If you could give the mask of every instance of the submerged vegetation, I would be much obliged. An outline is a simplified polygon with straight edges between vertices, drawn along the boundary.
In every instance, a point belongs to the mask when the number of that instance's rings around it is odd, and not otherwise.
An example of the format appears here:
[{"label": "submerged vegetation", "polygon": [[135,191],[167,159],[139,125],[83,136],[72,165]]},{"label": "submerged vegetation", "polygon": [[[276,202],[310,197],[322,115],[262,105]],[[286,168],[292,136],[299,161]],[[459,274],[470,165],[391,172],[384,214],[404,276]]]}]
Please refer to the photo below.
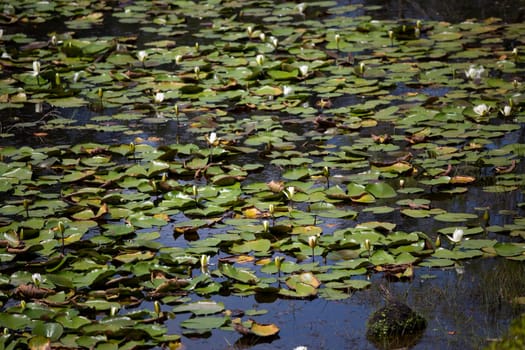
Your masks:
[{"label": "submerged vegetation", "polygon": [[[0,101],[0,195],[0,347],[8,349],[76,348],[125,349],[181,346],[192,337],[207,337],[213,331],[237,332],[242,339],[273,341],[279,338],[280,326],[263,309],[235,310],[214,296],[264,296],[265,300],[288,299],[341,301],[373,285],[375,274],[392,281],[411,281],[420,271],[459,270],[471,259],[507,259],[521,264],[525,257],[523,204],[525,142],[522,129],[525,118],[523,43],[525,24],[509,24],[495,18],[451,23],[428,20],[374,21],[374,7],[325,1],[302,3],[191,1],[121,3],[84,1],[82,7],[64,2],[21,1],[17,4],[5,3],[0,22]],[[499,301],[519,306],[525,289],[518,282],[512,300]],[[112,22],[129,31],[111,33]]]}]

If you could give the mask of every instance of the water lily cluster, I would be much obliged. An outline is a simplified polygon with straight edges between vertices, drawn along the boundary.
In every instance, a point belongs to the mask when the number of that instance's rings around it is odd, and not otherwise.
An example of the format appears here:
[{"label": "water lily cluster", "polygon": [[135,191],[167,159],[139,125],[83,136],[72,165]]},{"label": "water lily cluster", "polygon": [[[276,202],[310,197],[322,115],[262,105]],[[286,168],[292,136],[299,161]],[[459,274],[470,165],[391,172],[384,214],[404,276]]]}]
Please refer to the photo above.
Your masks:
[{"label": "water lily cluster", "polygon": [[[437,274],[455,268],[466,274],[459,261],[491,256],[519,260],[524,252],[521,204],[524,106],[520,51],[501,42],[522,43],[522,29],[500,22],[495,25],[467,22],[453,25],[443,21],[371,21],[372,12],[357,5],[291,3],[211,2],[197,6],[190,1],[167,5],[156,2],[124,3],[111,11],[91,2],[85,15],[72,16],[66,1],[52,6],[39,2],[34,15],[20,18],[5,5],[0,33],[1,63],[6,75],[0,87],[0,108],[6,112],[1,122],[0,171],[0,291],[2,343],[6,348],[138,348],[177,348],[220,335],[231,343],[257,337],[276,341],[276,347],[294,347],[298,339],[287,339],[286,324],[270,311],[265,324],[259,321],[260,310],[251,310],[254,298],[343,300],[383,279],[408,282],[422,274]],[[64,10],[66,33],[15,33],[15,23],[29,23],[36,27],[55,16],[46,8]],[[115,37],[94,37],[108,20],[137,27],[137,36],[122,31]],[[245,310],[237,312],[226,296],[237,297]]]}]

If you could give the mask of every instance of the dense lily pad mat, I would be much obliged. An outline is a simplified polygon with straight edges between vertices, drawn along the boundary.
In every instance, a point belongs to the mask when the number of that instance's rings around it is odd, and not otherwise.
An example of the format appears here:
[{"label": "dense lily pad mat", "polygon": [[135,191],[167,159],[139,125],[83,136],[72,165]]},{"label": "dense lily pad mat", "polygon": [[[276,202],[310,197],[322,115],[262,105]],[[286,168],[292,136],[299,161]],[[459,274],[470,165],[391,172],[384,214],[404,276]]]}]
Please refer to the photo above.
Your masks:
[{"label": "dense lily pad mat", "polygon": [[[0,82],[1,107],[5,112],[1,136],[6,145],[0,147],[0,288],[2,344],[7,348],[55,346],[95,348],[177,346],[182,334],[170,334],[166,325],[179,313],[192,314],[179,324],[184,334],[205,336],[213,329],[235,331],[242,335],[271,339],[279,334],[279,324],[258,322],[256,313],[230,311],[229,306],[212,300],[214,295],[271,295],[282,298],[342,300],[372,284],[366,277],[377,272],[392,280],[411,280],[420,268],[447,268],[469,259],[497,256],[519,261],[525,259],[524,220],[521,214],[524,142],[520,136],[524,115],[522,45],[524,26],[493,20],[452,23],[428,21],[378,21],[354,14],[361,6],[342,7],[331,1],[305,4],[246,2],[241,9],[235,4],[179,2],[169,5],[139,1],[114,10],[94,3],[82,8],[26,1],[4,11],[1,65],[6,75]],[[507,213],[494,211],[490,202],[485,205],[442,205],[443,199],[460,204],[473,193],[491,199],[513,197],[507,223],[490,219]],[[40,37],[15,32],[16,24],[38,24],[65,17],[67,30]],[[91,29],[100,29],[108,18],[137,27],[149,41],[135,35],[88,35]],[[52,141],[68,133],[90,135],[92,142]],[[90,118],[64,118],[62,114],[88,110]],[[36,109],[37,120],[20,118],[29,105]],[[175,130],[177,135],[154,134],[155,127]],[[26,142],[21,135],[39,138],[45,145]],[[414,230],[413,220],[422,220]]]}]

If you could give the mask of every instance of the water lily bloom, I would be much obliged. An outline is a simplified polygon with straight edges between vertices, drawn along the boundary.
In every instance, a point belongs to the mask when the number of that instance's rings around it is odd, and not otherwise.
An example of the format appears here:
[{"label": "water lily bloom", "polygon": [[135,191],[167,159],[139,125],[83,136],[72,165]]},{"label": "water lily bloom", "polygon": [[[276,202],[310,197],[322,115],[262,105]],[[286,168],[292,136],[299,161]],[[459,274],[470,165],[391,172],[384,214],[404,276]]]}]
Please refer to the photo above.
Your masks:
[{"label": "water lily bloom", "polygon": [[465,75],[467,79],[472,80],[480,80],[482,74],[485,70],[483,66],[479,66],[477,69],[475,65],[470,65],[469,69],[465,71]]},{"label": "water lily bloom", "polygon": [[270,228],[269,222],[268,220],[264,220],[263,223],[263,230],[265,233],[269,232],[269,228]]},{"label": "water lily bloom", "polygon": [[157,92],[154,97],[154,102],[157,104],[159,104],[163,102],[164,100],[164,93],[160,92]]},{"label": "water lily bloom", "polygon": [[318,239],[316,235],[311,235],[313,236],[309,236],[308,240],[308,244],[310,247],[310,248],[314,249],[317,245],[317,241]]},{"label": "water lily bloom", "polygon": [[324,166],[323,169],[323,175],[326,179],[327,178],[330,176],[330,168],[329,170],[328,166]]},{"label": "water lily bloom", "polygon": [[157,315],[159,315],[161,311],[161,307],[159,301],[157,300],[155,300],[154,305],[154,310]]},{"label": "water lily bloom", "polygon": [[41,68],[40,62],[38,61],[33,61],[33,76],[39,76]]},{"label": "water lily bloom", "polygon": [[259,37],[262,42],[265,42],[266,41],[266,37],[265,33],[261,33],[260,32]]},{"label": "water lily bloom", "polygon": [[489,113],[490,109],[486,104],[481,104],[473,107],[473,111],[478,115],[480,116],[484,116]]},{"label": "water lily bloom", "polygon": [[263,65],[265,60],[265,56],[261,54],[260,54],[256,56],[256,63],[260,66],[262,66]]},{"label": "water lily bloom", "polygon": [[110,309],[110,316],[114,316],[117,315],[118,311],[119,313],[119,308],[115,306],[112,306]]},{"label": "water lily bloom", "polygon": [[309,71],[309,69],[308,65],[301,65],[300,67],[299,65],[299,70],[301,74],[303,77],[307,75]]},{"label": "water lily bloom", "polygon": [[300,3],[296,5],[296,8],[299,13],[299,14],[304,15],[304,12],[306,5],[305,3]]},{"label": "water lily bloom", "polygon": [[142,50],[137,53],[137,59],[141,62],[143,63],[147,57],[148,55],[148,53],[146,51]]},{"label": "water lily bloom", "polygon": [[334,39],[335,40],[337,49],[339,50],[339,46],[340,40],[341,39],[340,34],[335,34]]},{"label": "water lily bloom", "polygon": [[448,236],[446,237],[454,243],[460,243],[463,238],[464,232],[462,229],[456,228],[453,233],[452,237]]},{"label": "water lily bloom", "polygon": [[270,42],[275,49],[277,47],[279,42],[277,38],[273,36],[270,37]]},{"label": "water lily bloom", "polygon": [[213,145],[218,141],[217,134],[215,132],[211,132],[210,134],[205,136],[206,140],[209,145]]},{"label": "water lily bloom", "polygon": [[205,274],[209,273],[208,272],[208,268],[210,257],[210,256],[202,254],[200,260],[200,264],[201,272]]},{"label": "water lily bloom", "polygon": [[175,59],[175,63],[178,64],[180,64],[181,63],[183,58],[182,55],[176,55]]},{"label": "water lily bloom", "polygon": [[295,193],[295,188],[292,186],[288,186],[284,192],[284,193],[289,200],[292,200]]},{"label": "water lily bloom", "polygon": [[205,267],[209,265],[210,256],[208,255],[203,255],[205,254],[201,255],[200,259],[200,263],[201,267]]},{"label": "water lily bloom", "polygon": [[371,244],[369,239],[365,239],[364,244],[365,249],[368,251],[370,251],[371,247]]},{"label": "water lily bloom", "polygon": [[518,59],[518,49],[516,46],[512,51],[512,55],[515,61],[519,60]]},{"label": "water lily bloom", "polygon": [[511,115],[512,113],[512,107],[508,105],[505,105],[500,111],[503,116],[507,117]]},{"label": "water lily bloom", "polygon": [[75,72],[72,80],[74,82],[72,83],[77,83],[81,77],[81,76],[83,73],[83,71],[78,71],[80,72]]},{"label": "water lily bloom", "polygon": [[32,275],[32,280],[34,284],[34,285],[38,287],[42,281],[42,277],[40,273],[35,273],[33,274]]},{"label": "water lily bloom", "polygon": [[58,232],[59,231],[62,235],[65,231],[65,226],[63,222],[61,221],[59,221],[57,225]]},{"label": "water lily bloom", "polygon": [[251,37],[253,33],[253,28],[252,26],[248,26],[247,29],[247,33],[250,38],[251,38]]},{"label": "water lily bloom", "polygon": [[359,65],[359,70],[360,74],[363,74],[365,70],[366,66],[364,62],[361,62]]},{"label": "water lily bloom", "polygon": [[309,349],[305,346],[298,346],[293,349],[294,350],[307,350]]},{"label": "water lily bloom", "polygon": [[283,85],[283,94],[285,97],[288,96],[293,93],[293,88],[289,86],[285,85],[284,87]]},{"label": "water lily bloom", "polygon": [[274,263],[277,269],[280,270],[280,269],[282,265],[282,263],[285,259],[284,257],[280,256],[276,256],[274,259]]}]

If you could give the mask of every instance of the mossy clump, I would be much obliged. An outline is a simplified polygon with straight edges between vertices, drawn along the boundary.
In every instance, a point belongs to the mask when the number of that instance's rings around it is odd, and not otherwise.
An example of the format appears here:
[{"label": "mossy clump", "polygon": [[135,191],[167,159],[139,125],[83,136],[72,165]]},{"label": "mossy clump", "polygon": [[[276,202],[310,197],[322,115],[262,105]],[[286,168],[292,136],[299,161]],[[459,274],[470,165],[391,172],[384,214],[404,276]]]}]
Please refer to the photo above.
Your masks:
[{"label": "mossy clump", "polygon": [[496,342],[491,343],[485,350],[508,350],[525,349],[525,314],[523,314],[513,321],[507,334],[500,340]]},{"label": "mossy clump", "polygon": [[403,303],[395,301],[390,301],[386,306],[376,311],[369,319],[368,324],[367,337],[374,339],[382,339],[392,337],[397,337],[419,333],[426,328],[426,320],[421,316],[412,310],[410,307]]}]

